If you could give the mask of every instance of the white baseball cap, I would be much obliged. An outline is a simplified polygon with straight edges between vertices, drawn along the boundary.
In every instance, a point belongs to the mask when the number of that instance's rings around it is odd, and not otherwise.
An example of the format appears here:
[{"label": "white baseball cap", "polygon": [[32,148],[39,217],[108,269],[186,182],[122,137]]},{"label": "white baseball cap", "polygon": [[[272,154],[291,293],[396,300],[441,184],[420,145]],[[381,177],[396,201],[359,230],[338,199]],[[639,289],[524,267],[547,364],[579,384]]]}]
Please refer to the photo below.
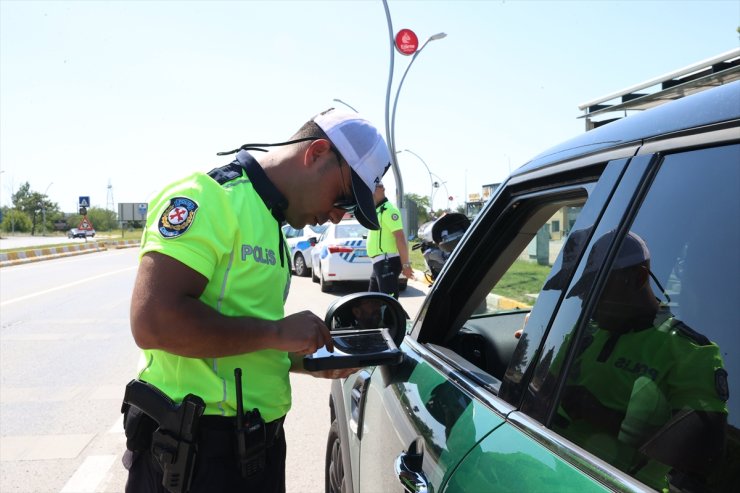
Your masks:
[{"label": "white baseball cap", "polygon": [[367,120],[357,113],[345,112],[330,108],[311,119],[326,133],[330,140],[350,166],[352,179],[352,191],[358,206],[355,215],[359,222],[369,229],[377,230],[379,227],[373,195],[376,185],[391,165],[391,155],[383,138],[376,128]]}]

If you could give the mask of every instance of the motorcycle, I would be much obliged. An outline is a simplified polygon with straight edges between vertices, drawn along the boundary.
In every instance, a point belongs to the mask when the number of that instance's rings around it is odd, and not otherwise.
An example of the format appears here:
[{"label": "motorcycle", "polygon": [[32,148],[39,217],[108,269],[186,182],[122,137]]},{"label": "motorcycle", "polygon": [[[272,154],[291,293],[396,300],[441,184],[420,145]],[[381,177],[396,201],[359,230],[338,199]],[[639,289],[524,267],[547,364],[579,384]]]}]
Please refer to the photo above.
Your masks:
[{"label": "motorcycle", "polygon": [[420,242],[412,246],[412,250],[421,250],[427,268],[424,273],[426,281],[430,284],[436,279],[445,263],[469,226],[471,221],[463,214],[459,213],[448,213],[435,220],[422,224],[417,231]]}]

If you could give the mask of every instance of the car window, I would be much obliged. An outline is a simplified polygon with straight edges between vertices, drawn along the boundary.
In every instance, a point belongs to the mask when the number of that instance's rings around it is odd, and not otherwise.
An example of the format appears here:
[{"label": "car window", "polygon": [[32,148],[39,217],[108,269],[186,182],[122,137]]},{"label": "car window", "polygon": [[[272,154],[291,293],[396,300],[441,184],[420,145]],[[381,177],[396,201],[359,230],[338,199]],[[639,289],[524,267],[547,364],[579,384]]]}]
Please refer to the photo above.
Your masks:
[{"label": "car window", "polygon": [[318,236],[325,232],[328,227],[328,224],[323,224],[321,225],[310,225],[309,227],[312,231],[312,232]]},{"label": "car window", "polygon": [[[594,185],[582,184],[576,187],[555,191],[550,195],[539,192],[515,201],[509,209],[522,216],[512,222],[514,230],[507,234],[512,238],[500,254],[487,258],[481,258],[478,268],[487,273],[476,287],[472,297],[478,299],[472,312],[459,329],[445,345],[475,367],[474,374],[493,390],[497,390],[512,359],[527,318],[550,271],[577,219],[587,198],[587,190]],[[558,221],[561,226],[557,232],[552,231],[552,221]]]},{"label": "car window", "polygon": [[[594,236],[579,279],[569,287],[567,298],[589,304],[590,308],[577,330],[567,334],[559,351],[550,354],[552,364],[542,386],[554,385],[557,373],[567,371],[550,424],[555,431],[654,489],[677,491],[730,491],[739,484],[740,430],[740,400],[729,398],[740,390],[740,333],[737,320],[737,284],[740,274],[737,252],[740,236],[737,220],[740,215],[740,146],[736,145],[666,155],[631,225]],[[592,296],[589,289],[602,264],[610,267]]]},{"label": "car window", "polygon": [[582,208],[579,200],[571,205],[562,206],[538,229],[536,235],[519,254],[495,285],[486,299],[486,303],[478,310],[477,315],[488,315],[515,310],[530,310],[534,304],[557,257],[570,234]]},{"label": "car window", "polygon": [[364,227],[359,224],[340,224],[336,226],[336,230],[335,237],[340,238],[362,238],[367,236],[368,232],[367,228]]}]

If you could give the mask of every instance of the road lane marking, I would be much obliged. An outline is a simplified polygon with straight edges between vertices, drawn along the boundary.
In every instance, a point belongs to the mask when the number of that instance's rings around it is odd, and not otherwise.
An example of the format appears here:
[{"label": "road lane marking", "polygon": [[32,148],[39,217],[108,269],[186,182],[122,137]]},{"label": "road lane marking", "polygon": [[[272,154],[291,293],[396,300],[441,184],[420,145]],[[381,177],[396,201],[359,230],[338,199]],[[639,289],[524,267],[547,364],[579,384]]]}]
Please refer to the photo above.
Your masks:
[{"label": "road lane marking", "polygon": [[98,279],[128,271],[137,269],[138,265],[114,271],[83,279],[70,283],[45,290],[35,292],[31,294],[1,302],[0,307],[6,306],[18,302],[57,291],[62,290]]},{"label": "road lane marking", "polygon": [[31,461],[65,459],[75,459],[96,435],[90,434],[66,434],[64,435],[44,435],[22,436],[4,436],[0,442],[0,461]]},{"label": "road lane marking", "polygon": [[109,434],[116,433],[124,433],[123,422],[123,415],[121,415],[116,421],[113,425],[108,431]]},{"label": "road lane marking", "polygon": [[92,455],[87,457],[61,490],[60,493],[94,493],[99,484],[102,482],[115,460],[116,455]]}]

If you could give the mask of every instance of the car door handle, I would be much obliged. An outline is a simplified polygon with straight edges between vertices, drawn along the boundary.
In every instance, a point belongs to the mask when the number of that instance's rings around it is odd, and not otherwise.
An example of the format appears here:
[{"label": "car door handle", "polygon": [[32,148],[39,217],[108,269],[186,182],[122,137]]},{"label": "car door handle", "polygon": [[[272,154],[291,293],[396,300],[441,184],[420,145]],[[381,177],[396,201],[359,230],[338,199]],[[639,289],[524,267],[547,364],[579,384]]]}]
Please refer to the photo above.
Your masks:
[{"label": "car door handle", "polygon": [[422,470],[423,460],[423,442],[420,436],[411,445],[408,451],[402,452],[396,459],[394,465],[395,471],[405,491],[411,493],[431,493],[427,479]]},{"label": "car door handle", "polygon": [[357,435],[358,439],[362,439],[362,429],[364,409],[365,395],[370,382],[370,373],[363,369],[356,378],[352,386],[350,398],[350,409],[351,413],[349,426],[351,431]]}]

